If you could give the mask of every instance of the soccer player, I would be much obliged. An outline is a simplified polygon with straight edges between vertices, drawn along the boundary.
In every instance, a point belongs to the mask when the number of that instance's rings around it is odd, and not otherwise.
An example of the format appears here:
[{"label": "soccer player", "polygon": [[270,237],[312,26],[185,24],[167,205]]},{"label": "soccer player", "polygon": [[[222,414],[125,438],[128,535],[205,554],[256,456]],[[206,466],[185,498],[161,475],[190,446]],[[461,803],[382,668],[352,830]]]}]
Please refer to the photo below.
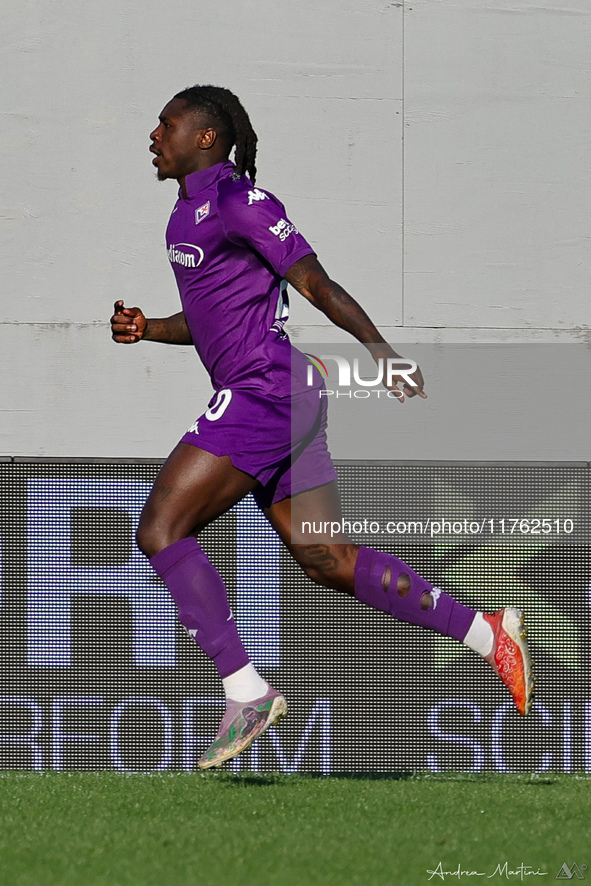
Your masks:
[{"label": "soccer player", "polygon": [[[344,534],[322,543],[297,531],[303,515],[306,520],[342,522],[340,499],[326,441],[325,397],[319,396],[321,379],[307,385],[308,361],[291,344],[283,328],[287,318],[286,281],[332,321],[367,346],[376,362],[398,357],[357,302],[328,275],[276,196],[255,186],[256,135],[241,101],[226,88],[196,85],[175,95],[162,111],[150,138],[158,180],[175,179],[180,187],[166,232],[167,251],[180,291],[182,311],[166,319],[147,319],[141,310],[117,300],[111,323],[113,340],[128,345],[142,340],[194,346],[210,375],[215,393],[206,411],[192,425],[163,465],[142,513],[136,541],[175,599],[180,622],[214,663],[223,683],[228,704],[217,737],[198,762],[203,770],[235,757],[287,712],[286,700],[257,673],[240,640],[222,579],[196,540],[200,530],[250,492],[298,563],[315,583],[353,595],[361,602],[401,620],[431,629],[464,643],[487,659],[509,689],[522,716],[530,710],[533,682],[521,611],[509,607],[491,615],[470,609],[432,585],[397,557],[353,544]],[[389,385],[394,397],[426,397],[419,368],[410,377],[394,377]],[[228,158],[235,145],[234,163]]]}]

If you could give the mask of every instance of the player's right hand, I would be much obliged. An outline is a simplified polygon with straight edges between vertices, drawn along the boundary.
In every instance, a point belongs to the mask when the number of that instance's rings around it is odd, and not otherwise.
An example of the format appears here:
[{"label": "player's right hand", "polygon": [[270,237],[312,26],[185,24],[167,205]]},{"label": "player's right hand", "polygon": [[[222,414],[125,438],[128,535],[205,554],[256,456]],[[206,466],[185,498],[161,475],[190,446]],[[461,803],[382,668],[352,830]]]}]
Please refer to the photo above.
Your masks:
[{"label": "player's right hand", "polygon": [[135,343],[141,340],[145,333],[147,325],[147,320],[140,308],[136,307],[129,308],[125,308],[123,300],[115,301],[114,308],[114,313],[110,320],[113,340],[118,343]]}]

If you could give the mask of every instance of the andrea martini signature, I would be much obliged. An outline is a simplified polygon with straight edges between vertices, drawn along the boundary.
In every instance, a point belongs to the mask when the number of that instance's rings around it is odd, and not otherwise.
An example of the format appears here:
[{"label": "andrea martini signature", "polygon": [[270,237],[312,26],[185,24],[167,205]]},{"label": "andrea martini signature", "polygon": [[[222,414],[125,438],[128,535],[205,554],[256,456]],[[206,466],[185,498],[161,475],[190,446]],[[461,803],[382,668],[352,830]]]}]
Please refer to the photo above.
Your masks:
[{"label": "andrea martini signature", "polygon": [[476,870],[463,869],[459,863],[456,870],[445,870],[441,862],[437,866],[434,870],[427,870],[428,877],[429,881],[438,876],[443,882],[446,877],[457,877],[459,882],[461,877],[480,877],[491,878],[496,876],[500,876],[509,879],[515,877],[523,881],[526,877],[533,876],[547,876],[549,872],[540,870],[528,865],[522,863],[516,868],[510,868],[508,862],[502,864],[498,864],[492,873],[481,872]]}]

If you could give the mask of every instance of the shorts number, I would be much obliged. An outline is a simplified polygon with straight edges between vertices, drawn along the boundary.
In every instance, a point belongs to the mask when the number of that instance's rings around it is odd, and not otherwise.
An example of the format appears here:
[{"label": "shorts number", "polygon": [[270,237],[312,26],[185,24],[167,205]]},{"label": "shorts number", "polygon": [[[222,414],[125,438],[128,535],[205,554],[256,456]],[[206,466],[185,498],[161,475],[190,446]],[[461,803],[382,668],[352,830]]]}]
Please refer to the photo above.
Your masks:
[{"label": "shorts number", "polygon": [[209,409],[205,413],[205,418],[211,421],[218,421],[223,415],[230,403],[232,398],[232,391],[229,389],[221,389],[216,395],[215,401]]}]

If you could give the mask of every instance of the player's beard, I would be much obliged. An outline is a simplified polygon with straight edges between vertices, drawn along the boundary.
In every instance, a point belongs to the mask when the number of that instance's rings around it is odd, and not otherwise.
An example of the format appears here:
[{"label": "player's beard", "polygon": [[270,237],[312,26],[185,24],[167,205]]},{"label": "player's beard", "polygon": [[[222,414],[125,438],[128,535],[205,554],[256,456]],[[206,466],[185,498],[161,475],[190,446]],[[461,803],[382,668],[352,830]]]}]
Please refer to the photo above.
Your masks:
[{"label": "player's beard", "polygon": [[156,167],[156,173],[157,179],[159,182],[163,182],[167,180],[171,177],[165,170],[163,171],[158,167]]}]

